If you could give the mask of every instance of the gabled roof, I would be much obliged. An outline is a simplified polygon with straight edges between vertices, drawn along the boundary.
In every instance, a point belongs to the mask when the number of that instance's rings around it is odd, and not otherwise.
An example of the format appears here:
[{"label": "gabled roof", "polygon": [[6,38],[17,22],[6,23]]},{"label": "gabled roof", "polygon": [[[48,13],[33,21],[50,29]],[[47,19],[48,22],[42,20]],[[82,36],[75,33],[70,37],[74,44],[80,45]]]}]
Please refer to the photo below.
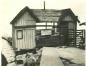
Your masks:
[{"label": "gabled roof", "polygon": [[10,23],[13,24],[15,21],[16,23],[16,20],[20,18],[26,11],[29,12],[29,13],[38,23],[39,19],[33,14],[32,10],[30,10],[27,6],[21,10],[17,15]]},{"label": "gabled roof", "polygon": [[63,17],[64,19],[64,16],[69,14],[70,15],[71,15],[73,19],[79,22],[78,18],[77,18],[71,10],[71,9],[55,10],[53,9],[44,9],[46,10],[42,9],[29,9],[27,6],[18,13],[20,14],[16,14],[18,15],[12,20],[11,24],[14,24],[12,23],[16,22],[17,18],[18,19],[22,16],[24,12],[28,11],[31,16],[37,21],[35,22],[46,22],[44,21],[49,22],[56,21],[56,22],[62,19]]},{"label": "gabled roof", "polygon": [[79,24],[80,22],[78,18],[78,16],[76,16],[70,8],[68,9],[61,10],[63,11],[62,17],[63,19],[65,15],[70,15],[73,19],[74,21],[78,21]]},{"label": "gabled roof", "polygon": [[33,12],[37,17],[40,21],[41,22],[46,22],[44,21],[48,22],[55,21],[59,21],[60,16],[62,15],[62,11],[60,10],[47,9],[43,10],[45,9],[31,9]]}]

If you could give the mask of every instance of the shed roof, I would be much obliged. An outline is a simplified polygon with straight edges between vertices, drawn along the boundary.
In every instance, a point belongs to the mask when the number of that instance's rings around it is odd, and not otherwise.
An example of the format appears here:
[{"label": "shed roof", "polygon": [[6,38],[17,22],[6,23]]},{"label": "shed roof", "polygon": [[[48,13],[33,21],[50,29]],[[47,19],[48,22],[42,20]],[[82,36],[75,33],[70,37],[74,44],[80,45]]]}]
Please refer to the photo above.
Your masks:
[{"label": "shed roof", "polygon": [[45,22],[50,21],[58,21],[62,14],[62,11],[58,10],[46,9],[45,10],[43,9],[38,10],[40,9],[31,9],[33,12],[37,17],[40,21],[41,22],[47,21]]},{"label": "shed roof", "polygon": [[33,18],[37,21],[35,22],[46,22],[44,21],[49,22],[56,21],[56,22],[60,20],[66,15],[68,15],[68,14],[72,16],[73,19],[79,22],[78,18],[77,18],[71,10],[71,9],[55,10],[56,9],[44,9],[46,10],[42,9],[29,9],[27,6],[21,10],[17,15],[11,22],[11,24],[15,23],[17,19],[19,19],[26,11],[29,12],[29,13],[32,17]]}]

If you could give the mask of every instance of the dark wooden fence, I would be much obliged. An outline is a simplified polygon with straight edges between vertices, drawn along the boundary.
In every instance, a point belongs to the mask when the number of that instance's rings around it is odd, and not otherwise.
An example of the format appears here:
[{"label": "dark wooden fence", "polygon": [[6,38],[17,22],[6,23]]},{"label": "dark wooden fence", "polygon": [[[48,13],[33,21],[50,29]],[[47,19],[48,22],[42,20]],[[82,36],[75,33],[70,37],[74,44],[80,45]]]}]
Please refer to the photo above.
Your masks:
[{"label": "dark wooden fence", "polygon": [[38,40],[37,38],[36,41],[37,47],[50,46],[56,46],[54,47],[59,46],[70,46],[82,48],[85,48],[85,30],[77,30],[75,31],[71,29],[67,29],[65,30],[66,29],[62,30],[61,32],[61,29],[59,35],[53,34],[54,35],[41,36],[42,35],[38,36]]},{"label": "dark wooden fence", "polygon": [[76,33],[76,47],[83,48],[84,50],[85,46],[85,30],[77,30]]}]

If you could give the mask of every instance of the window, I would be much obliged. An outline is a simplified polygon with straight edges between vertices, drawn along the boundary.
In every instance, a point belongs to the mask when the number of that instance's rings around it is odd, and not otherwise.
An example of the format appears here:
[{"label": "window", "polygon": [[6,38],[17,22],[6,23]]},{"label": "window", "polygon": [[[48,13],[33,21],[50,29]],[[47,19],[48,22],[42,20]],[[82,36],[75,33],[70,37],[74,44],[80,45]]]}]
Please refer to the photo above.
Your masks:
[{"label": "window", "polygon": [[17,30],[17,39],[23,39],[23,30]]},{"label": "window", "polygon": [[49,30],[41,30],[41,35],[51,35],[52,34],[51,30],[47,29]]}]

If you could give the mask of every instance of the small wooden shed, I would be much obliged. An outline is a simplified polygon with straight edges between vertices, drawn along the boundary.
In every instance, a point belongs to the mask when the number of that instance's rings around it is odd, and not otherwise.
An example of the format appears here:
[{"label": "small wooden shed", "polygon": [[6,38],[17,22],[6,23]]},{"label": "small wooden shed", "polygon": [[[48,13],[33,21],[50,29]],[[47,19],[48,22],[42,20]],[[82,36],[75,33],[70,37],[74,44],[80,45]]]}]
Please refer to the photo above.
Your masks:
[{"label": "small wooden shed", "polygon": [[[35,40],[37,35],[36,33],[37,31],[41,31],[41,35],[48,35],[49,32],[49,35],[55,34],[59,34],[60,32],[60,36],[62,33],[65,37],[67,35],[64,35],[68,33],[68,29],[72,29],[75,31],[76,31],[77,23],[78,22],[79,22],[78,18],[75,15],[71,10],[71,9],[56,10],[52,9],[29,9],[26,5],[26,7],[22,9],[12,21],[11,23],[12,25],[12,35],[13,43],[12,43],[14,48],[21,49],[32,49],[36,47],[36,42]],[[58,42],[61,42],[57,40],[55,40]],[[67,30],[64,31],[64,29],[67,29]],[[49,41],[51,41],[50,39]]]},{"label": "small wooden shed", "polygon": [[12,25],[12,35],[13,43],[12,43],[14,48],[17,49],[34,49],[36,45],[35,40],[35,29],[36,31],[35,27],[36,23],[38,20],[32,12],[28,7],[24,7],[26,8],[22,9],[12,21],[11,23]]}]

